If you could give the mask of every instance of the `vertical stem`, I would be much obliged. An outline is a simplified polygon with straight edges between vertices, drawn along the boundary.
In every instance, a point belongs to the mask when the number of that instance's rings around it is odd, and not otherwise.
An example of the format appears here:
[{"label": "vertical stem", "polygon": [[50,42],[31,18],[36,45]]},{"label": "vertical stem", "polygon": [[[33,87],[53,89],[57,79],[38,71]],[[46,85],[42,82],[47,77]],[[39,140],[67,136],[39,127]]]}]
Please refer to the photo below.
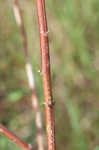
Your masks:
[{"label": "vertical stem", "polygon": [[42,79],[43,85],[44,101],[44,107],[45,115],[46,129],[47,145],[47,150],[55,150],[55,138],[54,125],[53,108],[52,93],[51,86],[50,69],[50,63],[49,52],[49,48],[48,35],[46,19],[45,6],[45,1],[43,0],[36,0],[37,13],[38,21],[39,30],[40,42],[41,61],[41,67]]},{"label": "vertical stem", "polygon": [[32,146],[27,144],[23,141],[20,139],[10,131],[2,125],[0,123],[0,133],[6,137],[11,141],[17,145],[24,150],[31,150],[32,148]]},{"label": "vertical stem", "polygon": [[20,32],[21,36],[24,49],[24,53],[26,62],[26,71],[28,79],[29,87],[32,93],[31,95],[32,105],[34,112],[35,123],[37,131],[37,135],[36,133],[37,138],[38,150],[44,150],[43,142],[42,127],[42,123],[40,110],[38,104],[38,100],[35,89],[34,74],[33,76],[32,68],[29,58],[27,44],[27,40],[25,32],[24,25],[22,17],[20,8],[18,4],[18,0],[14,0],[14,2],[13,7],[16,20],[17,24],[19,27]]}]

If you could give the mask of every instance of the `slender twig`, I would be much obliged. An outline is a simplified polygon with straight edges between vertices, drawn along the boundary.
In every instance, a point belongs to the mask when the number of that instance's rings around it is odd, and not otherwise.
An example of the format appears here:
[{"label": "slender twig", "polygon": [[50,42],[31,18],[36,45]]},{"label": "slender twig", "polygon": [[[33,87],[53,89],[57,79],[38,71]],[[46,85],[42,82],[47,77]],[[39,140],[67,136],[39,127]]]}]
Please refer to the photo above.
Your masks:
[{"label": "slender twig", "polygon": [[13,6],[14,10],[14,12],[17,24],[18,24],[21,36],[24,49],[24,53],[26,62],[26,71],[28,79],[29,85],[29,87],[32,93],[31,96],[32,101],[32,105],[34,112],[35,121],[37,132],[37,136],[36,134],[37,138],[38,150],[44,150],[43,142],[42,127],[42,123],[40,110],[38,104],[38,100],[35,89],[34,77],[33,75],[32,68],[29,58],[27,44],[27,38],[25,32],[24,25],[21,13],[21,10],[18,4],[18,0],[14,0]]},{"label": "slender twig", "polygon": [[17,145],[24,150],[32,150],[32,146],[30,144],[26,144],[25,142],[20,139],[18,139],[20,138],[15,135],[10,131],[2,125],[0,123],[0,133],[6,137],[11,141]]},{"label": "slender twig", "polygon": [[45,1],[43,0],[36,0],[37,13],[38,21],[39,30],[40,42],[41,59],[41,70],[43,86],[44,98],[44,105],[45,115],[46,129],[47,145],[47,150],[55,150],[55,136],[54,125],[53,108],[52,93],[51,86],[50,69],[50,65],[49,50],[48,33],[46,20],[45,5]]}]

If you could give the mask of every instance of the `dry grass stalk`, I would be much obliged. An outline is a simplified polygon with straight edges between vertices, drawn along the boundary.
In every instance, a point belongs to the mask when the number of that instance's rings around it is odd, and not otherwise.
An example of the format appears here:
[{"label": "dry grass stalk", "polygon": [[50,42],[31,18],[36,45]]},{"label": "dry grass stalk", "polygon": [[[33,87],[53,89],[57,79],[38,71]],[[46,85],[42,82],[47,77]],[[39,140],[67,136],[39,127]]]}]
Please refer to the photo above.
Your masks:
[{"label": "dry grass stalk", "polygon": [[16,22],[19,28],[21,36],[24,49],[24,53],[26,62],[26,71],[28,79],[29,87],[32,93],[31,94],[32,105],[34,113],[35,123],[37,131],[36,136],[37,136],[37,140],[38,150],[44,150],[43,142],[42,127],[42,123],[40,110],[38,104],[38,100],[35,89],[34,74],[33,76],[32,68],[29,58],[27,44],[27,40],[24,27],[24,23],[22,17],[21,10],[18,3],[18,0],[14,0],[13,7],[15,16]]}]

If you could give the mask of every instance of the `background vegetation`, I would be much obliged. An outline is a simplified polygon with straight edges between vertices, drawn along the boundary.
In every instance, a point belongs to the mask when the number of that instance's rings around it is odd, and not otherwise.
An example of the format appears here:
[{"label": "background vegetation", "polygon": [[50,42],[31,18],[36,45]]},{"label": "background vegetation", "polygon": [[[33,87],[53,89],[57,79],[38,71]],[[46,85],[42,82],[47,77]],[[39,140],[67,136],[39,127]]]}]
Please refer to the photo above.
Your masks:
[{"label": "background vegetation", "polygon": [[[52,81],[53,93],[54,100],[56,101],[55,108],[56,146],[57,150],[61,149],[62,150],[68,149],[69,150],[99,150],[98,143],[99,145],[99,6],[99,0],[60,0],[46,0],[46,7],[49,31],[50,50],[51,58]],[[0,0],[0,122],[13,131],[20,137],[29,143],[33,142],[31,143],[36,150],[35,129],[34,122],[33,120],[34,116],[32,110],[30,98],[30,92],[28,89],[27,79],[25,71],[25,63],[22,44],[20,34],[14,18],[11,0]],[[35,76],[37,93],[38,94],[40,107],[43,115],[43,108],[42,103],[43,101],[41,75],[37,72],[40,68],[40,54],[37,20],[36,16],[35,1],[33,0],[21,0],[20,5],[23,15],[28,42],[28,46],[32,65]],[[19,148],[4,137],[0,135],[0,150],[19,150]],[[44,132],[45,130],[45,126],[43,122],[43,126]]]}]

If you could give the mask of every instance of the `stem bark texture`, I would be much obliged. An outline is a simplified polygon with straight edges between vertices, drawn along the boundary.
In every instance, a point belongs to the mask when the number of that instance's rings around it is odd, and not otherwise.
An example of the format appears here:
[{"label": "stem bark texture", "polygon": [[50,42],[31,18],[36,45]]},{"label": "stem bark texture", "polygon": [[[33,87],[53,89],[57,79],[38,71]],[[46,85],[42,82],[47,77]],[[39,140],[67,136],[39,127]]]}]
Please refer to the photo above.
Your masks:
[{"label": "stem bark texture", "polygon": [[44,100],[44,109],[45,115],[46,129],[47,145],[47,150],[55,150],[55,137],[54,124],[53,109],[52,92],[51,86],[50,69],[50,64],[49,49],[48,34],[47,25],[45,9],[45,1],[43,0],[36,0],[37,15],[38,19],[39,32],[40,40],[40,44],[41,60],[41,70],[43,86]]},{"label": "stem bark texture", "polygon": [[11,141],[20,147],[21,149],[26,150],[32,150],[32,146],[30,144],[26,144],[25,142],[20,139],[18,138],[20,137],[18,137],[6,128],[2,125],[0,125],[0,133],[6,137]]}]

